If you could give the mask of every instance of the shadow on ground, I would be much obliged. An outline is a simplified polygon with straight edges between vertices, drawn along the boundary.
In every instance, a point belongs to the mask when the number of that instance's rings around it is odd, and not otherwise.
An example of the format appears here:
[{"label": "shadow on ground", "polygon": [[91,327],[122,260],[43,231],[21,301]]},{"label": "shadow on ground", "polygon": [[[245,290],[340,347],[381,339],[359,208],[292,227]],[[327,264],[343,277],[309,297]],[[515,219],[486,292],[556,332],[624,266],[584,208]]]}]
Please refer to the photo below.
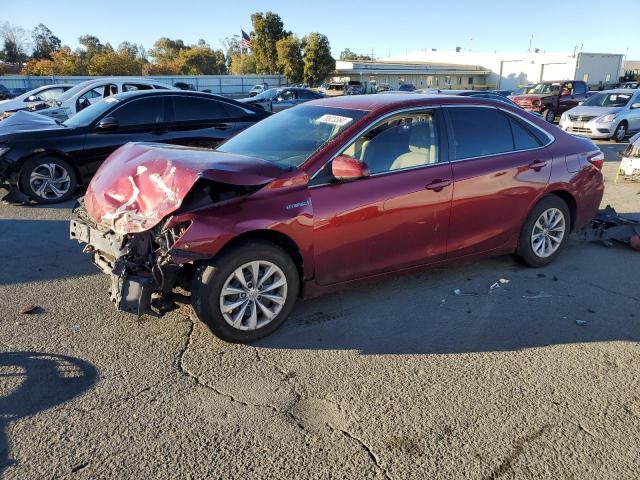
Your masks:
[{"label": "shadow on ground", "polygon": [[[519,266],[511,257],[501,257],[441,270],[434,270],[352,289],[344,292],[299,303],[293,314],[275,334],[258,342],[257,346],[276,349],[357,350],[364,354],[437,354],[514,351],[526,348],[586,342],[618,341],[640,342],[640,295],[637,290],[637,270],[623,267],[640,261],[639,253],[623,246],[607,248],[599,244],[572,241],[557,261],[544,269],[530,269]],[[489,293],[489,287],[500,278],[511,280]],[[475,295],[457,296],[452,292],[456,289]]]},{"label": "shadow on ground", "polygon": [[92,364],[77,358],[49,353],[27,352],[16,352],[0,353],[0,396],[0,428],[0,474],[3,468],[14,464],[9,455],[9,444],[7,436],[7,428],[10,422],[33,415],[64,403],[83,393],[95,383],[98,372]]},{"label": "shadow on ground", "polygon": [[0,284],[4,285],[48,280],[73,276],[82,276],[97,273],[97,269],[92,265],[87,255],[82,254],[82,247],[76,242],[69,239],[69,222],[65,220],[12,220],[0,219]]}]

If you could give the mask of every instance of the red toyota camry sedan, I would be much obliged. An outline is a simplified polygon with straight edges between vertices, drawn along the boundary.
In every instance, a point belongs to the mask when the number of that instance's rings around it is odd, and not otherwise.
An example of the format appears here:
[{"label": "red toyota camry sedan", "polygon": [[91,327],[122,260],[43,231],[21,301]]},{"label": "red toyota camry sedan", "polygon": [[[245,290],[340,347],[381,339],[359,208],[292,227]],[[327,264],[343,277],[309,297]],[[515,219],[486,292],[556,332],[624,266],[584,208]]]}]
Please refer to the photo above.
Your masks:
[{"label": "red toyota camry sedan", "polygon": [[299,297],[309,297],[365,279],[467,259],[511,253],[530,267],[543,267],[559,254],[571,231],[589,223],[603,198],[602,154],[589,139],[575,138],[529,113],[505,104],[479,98],[446,96],[366,95],[316,100],[269,117],[230,139],[215,151],[153,144],[126,144],[105,160],[73,214],[70,237],[85,243],[94,263],[111,277],[110,297],[118,309],[133,313],[159,315],[176,307],[176,301],[190,301],[200,319],[218,336],[232,342],[250,342],[270,334],[284,322]]}]

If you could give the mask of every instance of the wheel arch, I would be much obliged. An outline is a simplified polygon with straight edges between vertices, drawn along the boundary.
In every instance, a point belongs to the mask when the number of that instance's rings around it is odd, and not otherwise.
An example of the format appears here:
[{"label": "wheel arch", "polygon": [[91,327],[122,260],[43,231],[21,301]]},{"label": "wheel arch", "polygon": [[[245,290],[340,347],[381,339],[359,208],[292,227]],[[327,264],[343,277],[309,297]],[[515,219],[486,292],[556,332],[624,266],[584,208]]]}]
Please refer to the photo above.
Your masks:
[{"label": "wheel arch", "polygon": [[305,275],[304,268],[304,261],[301,249],[298,245],[291,237],[286,234],[276,230],[267,229],[253,230],[241,233],[226,243],[219,251],[217,256],[231,249],[239,246],[250,241],[262,241],[274,244],[283,249],[291,258],[296,266],[301,284],[304,280]]},{"label": "wheel arch", "polygon": [[577,202],[575,198],[569,191],[561,189],[556,189],[548,192],[545,196],[553,195],[559,197],[564,201],[568,208],[571,216],[570,231],[574,232],[577,210]]}]

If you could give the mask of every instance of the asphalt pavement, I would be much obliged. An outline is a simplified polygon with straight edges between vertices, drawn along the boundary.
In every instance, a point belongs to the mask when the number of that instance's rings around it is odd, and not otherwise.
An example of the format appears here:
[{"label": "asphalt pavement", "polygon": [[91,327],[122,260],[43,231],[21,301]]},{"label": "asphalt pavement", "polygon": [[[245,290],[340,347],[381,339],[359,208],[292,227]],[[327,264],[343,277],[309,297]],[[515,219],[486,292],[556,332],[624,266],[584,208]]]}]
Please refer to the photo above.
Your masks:
[{"label": "asphalt pavement", "polygon": [[[382,479],[470,478],[474,479],[517,478],[554,479],[637,478],[640,467],[640,345],[640,291],[638,287],[640,253],[623,246],[608,247],[572,239],[558,261],[543,269],[525,269],[506,256],[445,269],[435,269],[299,303],[290,319],[276,334],[252,346],[226,344],[209,333],[186,306],[160,319],[117,314],[107,297],[108,278],[93,268],[80,246],[68,240],[69,203],[55,207],[0,206],[0,466],[0,476],[13,479],[67,478]],[[606,203],[627,214],[640,213],[640,183],[613,183],[620,144],[600,142],[605,155]],[[454,296],[454,288],[473,295]]]}]

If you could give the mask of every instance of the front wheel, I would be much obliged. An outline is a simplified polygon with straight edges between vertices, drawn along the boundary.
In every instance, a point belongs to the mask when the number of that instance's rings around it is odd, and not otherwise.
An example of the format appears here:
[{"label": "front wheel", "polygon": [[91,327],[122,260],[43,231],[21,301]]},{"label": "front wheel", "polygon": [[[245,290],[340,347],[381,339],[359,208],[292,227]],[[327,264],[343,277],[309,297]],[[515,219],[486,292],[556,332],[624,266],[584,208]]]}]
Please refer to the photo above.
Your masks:
[{"label": "front wheel", "polygon": [[530,267],[542,267],[553,261],[563,247],[570,232],[571,219],[569,210],[566,204],[561,198],[554,195],[550,195],[542,199],[529,214],[520,233],[516,255],[521,262]]},{"label": "front wheel", "polygon": [[555,121],[555,112],[551,109],[545,109],[542,113],[543,118],[547,121],[547,122],[552,123]]},{"label": "front wheel", "polygon": [[298,271],[290,256],[278,246],[267,242],[252,241],[231,249],[197,269],[192,285],[193,306],[200,320],[217,336],[224,340],[239,343],[248,343],[264,337],[274,332],[286,319],[295,305],[299,291],[300,283]]},{"label": "front wheel", "polygon": [[613,138],[617,143],[619,143],[623,142],[627,134],[627,125],[625,122],[621,122],[617,127],[614,133]]},{"label": "front wheel", "polygon": [[77,187],[77,177],[75,172],[71,166],[65,161],[59,158],[51,157],[40,157],[28,161],[21,170],[20,179],[20,186],[22,191],[30,197],[33,201],[43,204],[50,204],[62,202],[70,199]]}]

